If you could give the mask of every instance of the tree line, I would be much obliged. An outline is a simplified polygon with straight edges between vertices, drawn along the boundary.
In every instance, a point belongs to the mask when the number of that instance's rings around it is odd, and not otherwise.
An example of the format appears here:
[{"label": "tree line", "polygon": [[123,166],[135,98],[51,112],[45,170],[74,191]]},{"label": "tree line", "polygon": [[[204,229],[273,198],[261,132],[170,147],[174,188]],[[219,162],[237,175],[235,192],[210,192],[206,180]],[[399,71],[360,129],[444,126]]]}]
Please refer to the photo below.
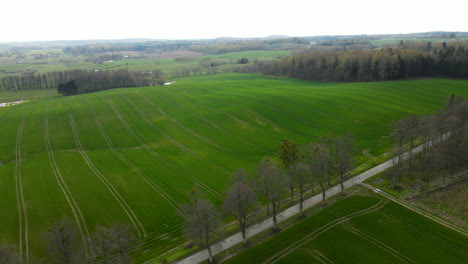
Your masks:
[{"label": "tree line", "polygon": [[[392,183],[392,188],[399,188],[398,183],[399,179],[410,175],[414,172],[420,173],[423,181],[429,179],[438,171],[445,170],[450,173],[454,173],[456,169],[468,165],[468,100],[452,95],[443,110],[435,114],[422,116],[410,115],[402,119],[391,123],[392,131],[391,135],[395,142],[392,150],[393,158],[393,167],[386,172],[391,179]],[[414,157],[412,150],[417,142],[422,142],[422,152]],[[404,152],[408,152],[408,158],[406,162],[402,162]]]},{"label": "tree line", "polygon": [[[296,193],[299,197],[300,214],[303,215],[303,203],[306,191],[310,190],[312,194],[315,192],[317,183],[322,194],[322,202],[325,202],[326,188],[332,185],[331,177],[338,174],[342,192],[344,188],[343,182],[347,179],[350,170],[354,162],[352,154],[354,146],[353,135],[349,133],[341,137],[320,137],[318,141],[298,147],[294,142],[287,138],[282,141],[279,147],[279,154],[277,159],[265,157],[257,164],[255,173],[249,174],[243,169],[239,169],[232,174],[232,182],[225,195],[223,204],[220,211],[216,210],[215,206],[209,201],[201,197],[198,191],[193,191],[191,202],[183,205],[181,215],[184,219],[186,235],[192,243],[206,249],[209,254],[209,261],[213,262],[211,247],[220,230],[222,217],[230,216],[234,218],[238,224],[242,235],[243,245],[247,244],[246,228],[248,224],[258,213],[259,205],[258,196],[264,201],[265,211],[271,218],[273,222],[273,230],[278,232],[277,217],[282,204],[294,201]],[[285,197],[289,191],[290,201]]]},{"label": "tree line", "polygon": [[375,50],[328,51],[298,53],[275,61],[261,61],[245,67],[239,67],[234,71],[241,72],[258,73],[270,75],[319,81],[382,81],[425,76],[436,76],[462,78],[468,78],[468,42],[458,42],[443,42],[439,44],[428,44],[422,49],[406,49],[404,44],[391,48],[386,48]]},{"label": "tree line", "polygon": [[[89,237],[82,239],[78,228],[70,218],[64,217],[42,234],[42,240],[44,243],[44,249],[47,253],[46,263],[65,264],[79,264],[83,263],[96,264],[130,264],[132,260],[129,254],[130,249],[134,246],[137,241],[132,228],[128,225],[119,223],[115,223],[109,226],[97,226],[95,232]],[[14,245],[0,245],[0,264],[19,264],[24,263]],[[84,240],[88,246],[85,250],[83,242]]]},{"label": "tree line", "polygon": [[[163,74],[160,70],[144,71],[130,71],[126,70],[104,71],[91,71],[78,69],[77,70],[50,72],[42,74],[34,74],[10,76],[4,77],[0,79],[0,89],[8,90],[25,89],[43,89],[52,88],[56,89],[63,94],[72,94],[98,91],[115,88],[136,87],[160,85],[164,83]],[[72,80],[76,88],[75,90],[72,84]]]}]

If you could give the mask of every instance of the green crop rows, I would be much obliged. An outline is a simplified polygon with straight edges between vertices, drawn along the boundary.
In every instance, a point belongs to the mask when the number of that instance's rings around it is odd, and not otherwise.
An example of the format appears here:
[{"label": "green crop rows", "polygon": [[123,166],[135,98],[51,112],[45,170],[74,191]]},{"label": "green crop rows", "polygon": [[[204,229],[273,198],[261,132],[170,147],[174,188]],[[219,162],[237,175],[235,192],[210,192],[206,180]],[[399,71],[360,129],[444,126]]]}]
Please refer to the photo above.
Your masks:
[{"label": "green crop rows", "polygon": [[[357,142],[356,156],[360,162],[370,159],[361,152],[379,155],[387,150],[391,141],[387,138],[390,122],[410,114],[425,114],[437,111],[451,93],[468,96],[468,81],[442,79],[366,83],[328,84],[243,74],[220,74],[181,79],[169,86],[121,89],[75,96],[42,98],[15,106],[0,108],[0,209],[0,239],[18,246],[22,229],[21,244],[24,251],[27,247],[31,258],[37,260],[45,255],[40,235],[65,214],[75,220],[84,236],[93,232],[97,225],[106,225],[117,221],[132,225],[139,236],[144,253],[136,257],[140,260],[149,259],[183,242],[180,217],[176,214],[179,206],[184,203],[195,185],[217,205],[221,204],[224,192],[228,186],[230,173],[242,167],[251,171],[262,156],[275,156],[279,142],[287,136],[299,144],[304,144],[324,135],[341,135],[348,131],[354,132]],[[13,96],[10,91],[4,99],[0,92],[0,102],[12,100]]]},{"label": "green crop rows", "polygon": [[466,263],[468,259],[468,241],[465,236],[442,226],[395,203],[371,197],[358,196],[349,198],[311,216],[254,247],[245,251],[225,262],[230,264],[241,263],[384,263]]}]

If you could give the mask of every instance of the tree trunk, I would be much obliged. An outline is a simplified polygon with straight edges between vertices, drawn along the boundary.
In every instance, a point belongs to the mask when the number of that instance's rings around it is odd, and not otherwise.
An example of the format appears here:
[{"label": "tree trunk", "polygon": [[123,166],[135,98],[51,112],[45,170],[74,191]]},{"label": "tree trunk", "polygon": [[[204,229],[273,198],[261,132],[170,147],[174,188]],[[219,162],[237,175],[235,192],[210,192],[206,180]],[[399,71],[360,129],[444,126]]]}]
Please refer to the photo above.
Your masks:
[{"label": "tree trunk", "polygon": [[213,263],[213,260],[211,248],[209,244],[207,244],[207,250],[209,254],[209,263]]},{"label": "tree trunk", "polygon": [[325,189],[322,182],[323,181],[319,181],[319,184],[321,188],[322,192],[322,201],[324,204],[325,200]]},{"label": "tree trunk", "polygon": [[340,176],[341,180],[341,193],[343,193],[344,189],[344,183],[343,185],[344,179],[344,174],[342,173],[340,174],[341,178]]},{"label": "tree trunk", "polygon": [[302,216],[303,212],[303,185],[300,185],[300,213]]}]

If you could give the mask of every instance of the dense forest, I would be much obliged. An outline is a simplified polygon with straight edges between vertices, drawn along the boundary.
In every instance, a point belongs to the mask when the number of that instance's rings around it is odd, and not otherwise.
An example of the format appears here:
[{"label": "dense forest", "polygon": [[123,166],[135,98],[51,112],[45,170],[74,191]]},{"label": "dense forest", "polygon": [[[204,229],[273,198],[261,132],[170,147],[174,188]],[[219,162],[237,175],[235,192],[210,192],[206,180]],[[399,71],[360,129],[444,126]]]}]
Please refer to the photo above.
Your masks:
[{"label": "dense forest", "polygon": [[34,74],[10,76],[6,77],[0,79],[0,89],[41,89],[52,88],[56,89],[63,94],[73,94],[90,92],[116,88],[133,87],[150,86],[159,85],[164,83],[162,72],[158,70],[143,72],[138,72],[125,70],[111,71],[97,71],[75,70],[69,71],[60,71],[41,74]]},{"label": "dense forest", "polygon": [[280,59],[276,61],[258,62],[247,67],[240,67],[235,70],[241,72],[249,72],[319,81],[381,81],[424,76],[436,76],[462,78],[468,78],[468,51],[467,42],[444,42],[434,44],[430,42],[406,43],[402,40],[400,43],[380,49],[343,51],[321,51],[311,50]]}]

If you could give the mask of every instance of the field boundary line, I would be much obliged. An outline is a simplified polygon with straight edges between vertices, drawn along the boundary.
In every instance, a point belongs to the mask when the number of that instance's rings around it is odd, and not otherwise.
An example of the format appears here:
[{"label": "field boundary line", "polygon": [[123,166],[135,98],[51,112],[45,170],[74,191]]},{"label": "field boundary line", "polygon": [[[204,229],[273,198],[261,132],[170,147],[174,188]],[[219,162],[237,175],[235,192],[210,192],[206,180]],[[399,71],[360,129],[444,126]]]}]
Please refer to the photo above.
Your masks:
[{"label": "field boundary line", "polygon": [[56,163],[50,141],[49,133],[48,120],[48,111],[49,103],[46,107],[44,118],[44,132],[46,148],[48,155],[50,164],[57,181],[74,215],[81,235],[84,248],[86,256],[89,256],[88,246],[86,241],[90,238],[90,234],[83,216],[80,209],[62,176],[57,164]]},{"label": "field boundary line", "polygon": [[114,112],[124,126],[134,137],[139,143],[143,147],[152,155],[160,160],[165,164],[175,169],[198,185],[202,188],[207,192],[211,194],[218,199],[222,199],[224,197],[220,193],[214,190],[210,187],[204,183],[197,179],[188,172],[178,166],[167,160],[163,158],[160,154],[156,152],[147,145],[131,128],[111,100],[107,100],[111,106]]},{"label": "field boundary line", "polygon": [[139,113],[139,115],[143,117],[144,121],[151,127],[159,132],[163,135],[163,137],[170,141],[172,144],[186,153],[193,156],[199,160],[207,162],[211,166],[223,171],[225,173],[231,176],[232,172],[223,166],[204,157],[200,156],[184,145],[173,138],[165,132],[158,126],[149,120],[142,112],[129,98],[125,98],[129,104],[131,104],[135,110]]},{"label": "field boundary line", "polygon": [[277,253],[261,263],[275,263],[281,259],[288,255],[293,251],[302,246],[323,233],[338,225],[348,221],[354,218],[374,212],[380,210],[387,202],[384,200],[380,200],[379,202],[372,206],[365,209],[360,210],[334,220],[330,223],[326,224],[305,236]]},{"label": "field boundary line", "polygon": [[[29,250],[28,227],[28,222],[26,206],[23,191],[22,179],[21,166],[22,159],[21,152],[21,140],[23,132],[24,124],[24,114],[23,116],[20,125],[18,128],[16,138],[16,156],[15,177],[15,181],[16,195],[17,205],[19,220],[19,253],[20,263],[23,263],[23,235],[24,237],[25,261],[25,263],[29,263]],[[24,233],[23,230],[23,225],[24,227]]]},{"label": "field boundary line", "polygon": [[430,219],[440,224],[461,234],[465,236],[468,236],[468,232],[459,227],[452,224],[431,214],[426,212],[395,197],[385,192],[370,185],[365,183],[361,183],[360,185],[372,190],[377,193],[394,202],[404,207]]},{"label": "field boundary line", "polygon": [[134,212],[125,200],[116,189],[108,179],[97,169],[83,148],[78,134],[73,116],[70,112],[68,116],[69,117],[70,123],[75,141],[79,151],[83,159],[87,165],[100,180],[105,186],[122,208],[125,212],[129,218],[135,228],[140,239],[147,235],[146,234],[145,230],[142,224]]},{"label": "field boundary line", "polygon": [[409,228],[424,236],[428,238],[446,245],[453,248],[461,253],[465,255],[468,255],[468,250],[462,248],[457,245],[453,244],[450,242],[431,233],[426,232],[422,229],[421,228],[416,226],[397,217],[391,215],[384,212],[378,212],[388,218],[392,219],[397,222],[399,222],[403,224]]},{"label": "field boundary line", "polygon": [[129,169],[142,179],[165,200],[180,213],[180,205],[171,197],[163,191],[160,187],[150,180],[143,174],[142,174],[140,170],[131,164],[131,163],[121,152],[116,149],[111,140],[105,131],[94,109],[87,99],[85,100],[93,111],[93,115],[96,123],[101,134],[104,138],[110,149]]},{"label": "field boundary line", "polygon": [[355,228],[351,228],[351,232],[366,240],[380,248],[406,263],[418,263],[412,259],[401,253],[389,246],[375,238],[374,238]]}]

